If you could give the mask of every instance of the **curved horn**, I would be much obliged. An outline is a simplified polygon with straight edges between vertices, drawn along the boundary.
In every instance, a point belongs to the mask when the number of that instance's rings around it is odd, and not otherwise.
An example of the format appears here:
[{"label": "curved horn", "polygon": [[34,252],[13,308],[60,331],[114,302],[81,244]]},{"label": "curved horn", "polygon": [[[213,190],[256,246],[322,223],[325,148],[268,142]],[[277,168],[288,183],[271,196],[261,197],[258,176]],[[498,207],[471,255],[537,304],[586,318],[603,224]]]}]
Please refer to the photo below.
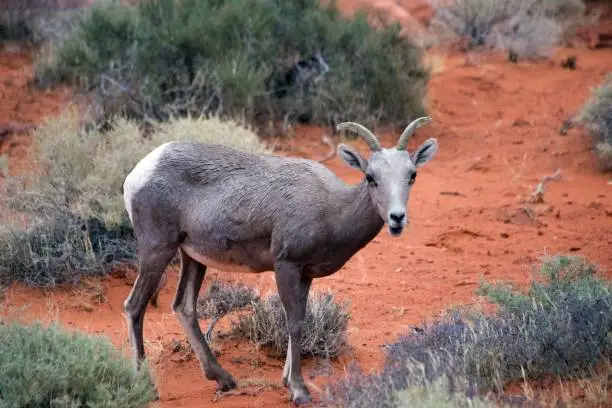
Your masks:
[{"label": "curved horn", "polygon": [[396,146],[396,150],[405,150],[407,145],[408,141],[416,129],[427,123],[431,122],[431,117],[422,117],[413,121],[406,127],[404,131],[400,137]]},{"label": "curved horn", "polygon": [[357,123],[351,122],[344,122],[337,125],[337,130],[340,131],[346,130],[350,130],[356,133],[361,136],[368,145],[372,151],[377,151],[381,150],[381,146],[375,135],[372,132],[362,125]]}]

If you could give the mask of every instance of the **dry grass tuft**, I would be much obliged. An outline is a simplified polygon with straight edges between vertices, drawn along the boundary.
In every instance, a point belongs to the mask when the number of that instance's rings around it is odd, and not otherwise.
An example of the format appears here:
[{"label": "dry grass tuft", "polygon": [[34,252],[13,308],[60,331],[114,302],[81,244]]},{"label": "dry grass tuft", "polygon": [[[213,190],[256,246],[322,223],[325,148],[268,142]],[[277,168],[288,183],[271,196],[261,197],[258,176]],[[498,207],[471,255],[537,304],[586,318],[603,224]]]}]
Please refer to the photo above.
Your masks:
[{"label": "dry grass tuft", "polygon": [[[347,346],[347,327],[350,316],[348,310],[349,303],[337,303],[332,292],[316,293],[311,293],[308,302],[306,314],[302,332],[301,355],[311,357],[315,356],[329,358],[337,357]],[[247,338],[266,351],[271,356],[283,359],[286,355],[289,335],[284,311],[280,298],[276,293],[266,297],[259,302],[253,304],[253,313],[241,317],[234,327],[234,334]]]}]

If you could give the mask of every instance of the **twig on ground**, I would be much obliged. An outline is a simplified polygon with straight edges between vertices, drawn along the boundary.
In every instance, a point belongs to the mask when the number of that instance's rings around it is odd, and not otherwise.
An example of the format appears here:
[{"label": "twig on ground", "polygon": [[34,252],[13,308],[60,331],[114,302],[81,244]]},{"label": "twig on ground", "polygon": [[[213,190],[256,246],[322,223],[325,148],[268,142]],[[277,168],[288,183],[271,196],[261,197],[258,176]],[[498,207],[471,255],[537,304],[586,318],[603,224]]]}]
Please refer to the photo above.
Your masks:
[{"label": "twig on ground", "polygon": [[563,121],[563,123],[560,129],[559,130],[559,134],[562,135],[566,135],[570,129],[574,127],[575,125],[573,117],[571,117]]},{"label": "twig on ground", "polygon": [[545,187],[546,182],[551,181],[558,180],[560,177],[560,169],[557,170],[554,174],[543,177],[541,181],[536,187],[532,193],[528,203],[532,203],[530,204],[542,203],[544,202],[543,195],[544,195]]},{"label": "twig on ground", "polygon": [[442,191],[441,190],[440,195],[459,196],[462,197],[466,197],[466,195],[460,192],[454,191]]},{"label": "twig on ground", "polygon": [[35,126],[30,124],[11,122],[0,126],[0,139],[10,134],[15,133],[27,133],[35,129]]}]

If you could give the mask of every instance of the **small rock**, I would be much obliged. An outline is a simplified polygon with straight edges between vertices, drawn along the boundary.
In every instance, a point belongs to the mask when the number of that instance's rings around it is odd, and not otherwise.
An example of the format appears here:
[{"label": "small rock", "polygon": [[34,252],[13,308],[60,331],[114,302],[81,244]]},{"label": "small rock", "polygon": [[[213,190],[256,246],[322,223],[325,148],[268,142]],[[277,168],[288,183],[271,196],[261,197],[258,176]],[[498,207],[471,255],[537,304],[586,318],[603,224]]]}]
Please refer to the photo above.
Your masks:
[{"label": "small rock", "polygon": [[503,232],[499,235],[503,238],[509,238],[509,234],[505,232]]},{"label": "small rock", "polygon": [[569,248],[570,252],[575,252],[580,251],[581,247],[571,247]]}]

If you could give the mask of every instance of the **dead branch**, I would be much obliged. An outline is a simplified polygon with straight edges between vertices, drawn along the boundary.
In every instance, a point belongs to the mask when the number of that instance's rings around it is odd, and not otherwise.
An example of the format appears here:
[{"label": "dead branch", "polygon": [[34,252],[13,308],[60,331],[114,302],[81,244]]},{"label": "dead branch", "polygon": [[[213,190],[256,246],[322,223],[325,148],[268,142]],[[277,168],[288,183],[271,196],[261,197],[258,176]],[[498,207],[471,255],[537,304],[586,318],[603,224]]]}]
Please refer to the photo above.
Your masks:
[{"label": "dead branch", "polygon": [[466,197],[466,195],[460,192],[454,191],[442,191],[441,190],[440,195],[459,196],[462,197]]},{"label": "dead branch", "polygon": [[335,156],[336,152],[336,148],[334,144],[330,138],[327,134],[323,134],[322,142],[328,145],[329,146],[329,150],[325,157],[321,158],[316,161],[321,163],[326,161],[330,159]]},{"label": "dead branch", "polygon": [[8,123],[0,126],[0,139],[11,134],[16,133],[27,133],[35,129],[35,125],[21,123],[11,122]]},{"label": "dead branch", "polygon": [[561,128],[559,130],[559,134],[562,135],[566,135],[571,128],[575,127],[575,122],[572,116],[569,118],[563,121]]},{"label": "dead branch", "polygon": [[560,168],[554,174],[543,177],[541,181],[536,187],[532,193],[528,203],[532,203],[530,204],[542,203],[544,202],[543,195],[544,195],[545,187],[546,182],[551,181],[558,180],[560,177]]}]

